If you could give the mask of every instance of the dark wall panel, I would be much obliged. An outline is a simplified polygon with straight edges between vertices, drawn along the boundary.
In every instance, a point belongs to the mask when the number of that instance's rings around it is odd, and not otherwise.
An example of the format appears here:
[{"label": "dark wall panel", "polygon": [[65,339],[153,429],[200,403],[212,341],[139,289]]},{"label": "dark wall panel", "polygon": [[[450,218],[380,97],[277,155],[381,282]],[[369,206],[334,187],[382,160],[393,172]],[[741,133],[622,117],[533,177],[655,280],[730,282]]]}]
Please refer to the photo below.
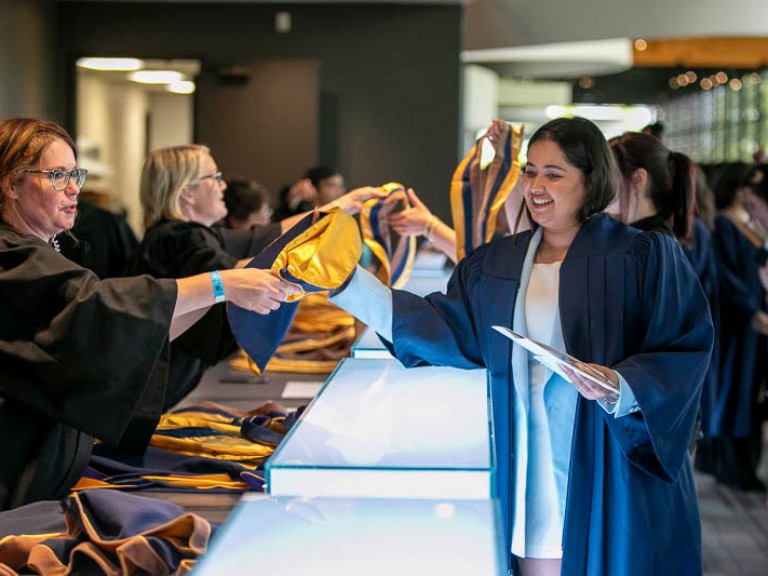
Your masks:
[{"label": "dark wall panel", "polygon": [[55,47],[55,5],[53,0],[0,0],[0,118],[8,116],[42,116],[61,121],[63,109],[54,97],[54,86],[58,85],[54,74],[53,56]]},{"label": "dark wall panel", "polygon": [[[66,2],[59,5],[60,63],[63,74],[72,69],[76,58],[83,55],[126,55],[161,58],[199,58],[206,69],[249,63],[259,59],[307,58],[319,62],[320,100],[319,160],[336,164],[353,186],[398,180],[417,189],[442,217],[448,216],[447,187],[458,157],[459,111],[459,60],[462,6],[342,5],[318,5],[111,3]],[[278,10],[291,12],[293,29],[288,35],[275,32],[274,17]],[[67,85],[65,96],[72,98],[73,86]],[[74,110],[71,100],[67,109]]]},{"label": "dark wall panel", "polygon": [[219,167],[228,179],[255,179],[271,190],[275,206],[278,192],[294,175],[304,173],[306,167],[317,163],[318,133],[318,86],[316,61],[292,59],[288,60],[259,60],[248,66],[238,65],[233,72],[231,68],[220,69],[216,75],[205,70],[198,78],[195,100],[195,128],[197,141],[210,146]]}]

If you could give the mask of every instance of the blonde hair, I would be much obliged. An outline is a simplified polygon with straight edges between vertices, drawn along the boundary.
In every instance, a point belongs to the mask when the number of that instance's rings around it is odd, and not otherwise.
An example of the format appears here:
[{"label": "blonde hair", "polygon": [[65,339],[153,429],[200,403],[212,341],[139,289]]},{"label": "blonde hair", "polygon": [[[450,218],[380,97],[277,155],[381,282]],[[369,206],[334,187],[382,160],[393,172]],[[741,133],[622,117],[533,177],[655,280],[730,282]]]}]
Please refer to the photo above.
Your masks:
[{"label": "blonde hair", "polygon": [[140,186],[140,199],[144,214],[144,223],[147,229],[156,224],[164,218],[188,221],[188,216],[183,213],[179,199],[182,191],[185,187],[198,180],[201,174],[204,156],[210,154],[209,148],[203,145],[183,145],[159,149],[151,152],[144,163]]}]

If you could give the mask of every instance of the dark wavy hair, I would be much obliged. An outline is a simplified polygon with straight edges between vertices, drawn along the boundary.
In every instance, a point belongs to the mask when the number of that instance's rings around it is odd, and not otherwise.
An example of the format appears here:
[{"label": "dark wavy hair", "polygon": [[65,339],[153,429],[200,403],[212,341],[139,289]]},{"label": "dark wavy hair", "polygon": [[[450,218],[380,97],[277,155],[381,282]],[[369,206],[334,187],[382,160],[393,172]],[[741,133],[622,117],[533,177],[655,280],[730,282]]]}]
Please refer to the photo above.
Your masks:
[{"label": "dark wavy hair", "polygon": [[[586,192],[585,200],[577,215],[579,222],[583,222],[604,210],[614,198],[617,190],[617,169],[614,157],[603,134],[595,124],[585,118],[574,117],[555,119],[543,125],[534,133],[529,142],[529,148],[539,141],[550,141],[558,145],[569,164],[578,169],[584,177]],[[532,227],[536,227],[527,208],[524,203],[524,210]]]}]

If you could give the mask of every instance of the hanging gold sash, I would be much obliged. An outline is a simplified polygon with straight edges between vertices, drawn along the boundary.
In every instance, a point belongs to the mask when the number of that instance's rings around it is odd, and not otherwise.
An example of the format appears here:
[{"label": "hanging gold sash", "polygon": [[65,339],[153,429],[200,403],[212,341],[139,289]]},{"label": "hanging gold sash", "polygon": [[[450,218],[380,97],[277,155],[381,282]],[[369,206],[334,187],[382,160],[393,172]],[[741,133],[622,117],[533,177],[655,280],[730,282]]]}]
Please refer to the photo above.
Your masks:
[{"label": "hanging gold sash", "polygon": [[457,262],[479,246],[489,241],[494,233],[498,214],[515,185],[520,173],[518,157],[522,142],[522,131],[505,123],[505,127],[494,150],[495,154],[490,164],[486,168],[481,165],[482,148],[486,137],[481,137],[460,163],[454,172],[451,184],[450,197],[453,223],[457,238]]},{"label": "hanging gold sash", "polygon": [[393,182],[380,187],[389,194],[385,199],[369,199],[363,206],[359,215],[363,241],[377,259],[379,264],[376,275],[379,280],[386,285],[395,288],[401,288],[407,281],[411,273],[416,250],[416,237],[401,236],[393,231],[388,224],[388,215],[411,206],[403,185]]}]

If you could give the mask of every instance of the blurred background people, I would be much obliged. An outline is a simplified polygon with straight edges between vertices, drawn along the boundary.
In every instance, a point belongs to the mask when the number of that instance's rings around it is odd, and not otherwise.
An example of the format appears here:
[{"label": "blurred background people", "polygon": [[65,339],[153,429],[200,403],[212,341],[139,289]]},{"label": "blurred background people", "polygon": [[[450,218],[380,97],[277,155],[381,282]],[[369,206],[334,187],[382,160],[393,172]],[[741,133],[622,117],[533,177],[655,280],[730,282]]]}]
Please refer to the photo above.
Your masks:
[{"label": "blurred background people", "polygon": [[273,214],[273,221],[279,221],[293,215],[300,214],[319,206],[330,203],[346,193],[346,188],[344,178],[335,168],[325,165],[319,165],[307,170],[301,179],[291,186],[282,189],[279,196],[278,205]]},{"label": "blurred background people", "polygon": [[717,261],[720,297],[720,368],[714,426],[714,474],[719,482],[743,490],[764,490],[765,486],[756,473],[761,451],[762,425],[764,419],[763,392],[768,371],[768,315],[766,301],[766,287],[761,283],[760,272],[766,261],[766,230],[750,211],[749,203],[761,198],[766,202],[765,189],[757,183],[750,186],[750,166],[744,163],[732,163],[723,167],[713,185],[718,213],[713,234],[713,244]]},{"label": "blurred background people", "polygon": [[229,180],[224,191],[224,202],[228,213],[220,223],[224,226],[232,229],[243,228],[247,229],[257,225],[266,227],[271,221],[272,211],[270,206],[268,189],[253,180]]}]

